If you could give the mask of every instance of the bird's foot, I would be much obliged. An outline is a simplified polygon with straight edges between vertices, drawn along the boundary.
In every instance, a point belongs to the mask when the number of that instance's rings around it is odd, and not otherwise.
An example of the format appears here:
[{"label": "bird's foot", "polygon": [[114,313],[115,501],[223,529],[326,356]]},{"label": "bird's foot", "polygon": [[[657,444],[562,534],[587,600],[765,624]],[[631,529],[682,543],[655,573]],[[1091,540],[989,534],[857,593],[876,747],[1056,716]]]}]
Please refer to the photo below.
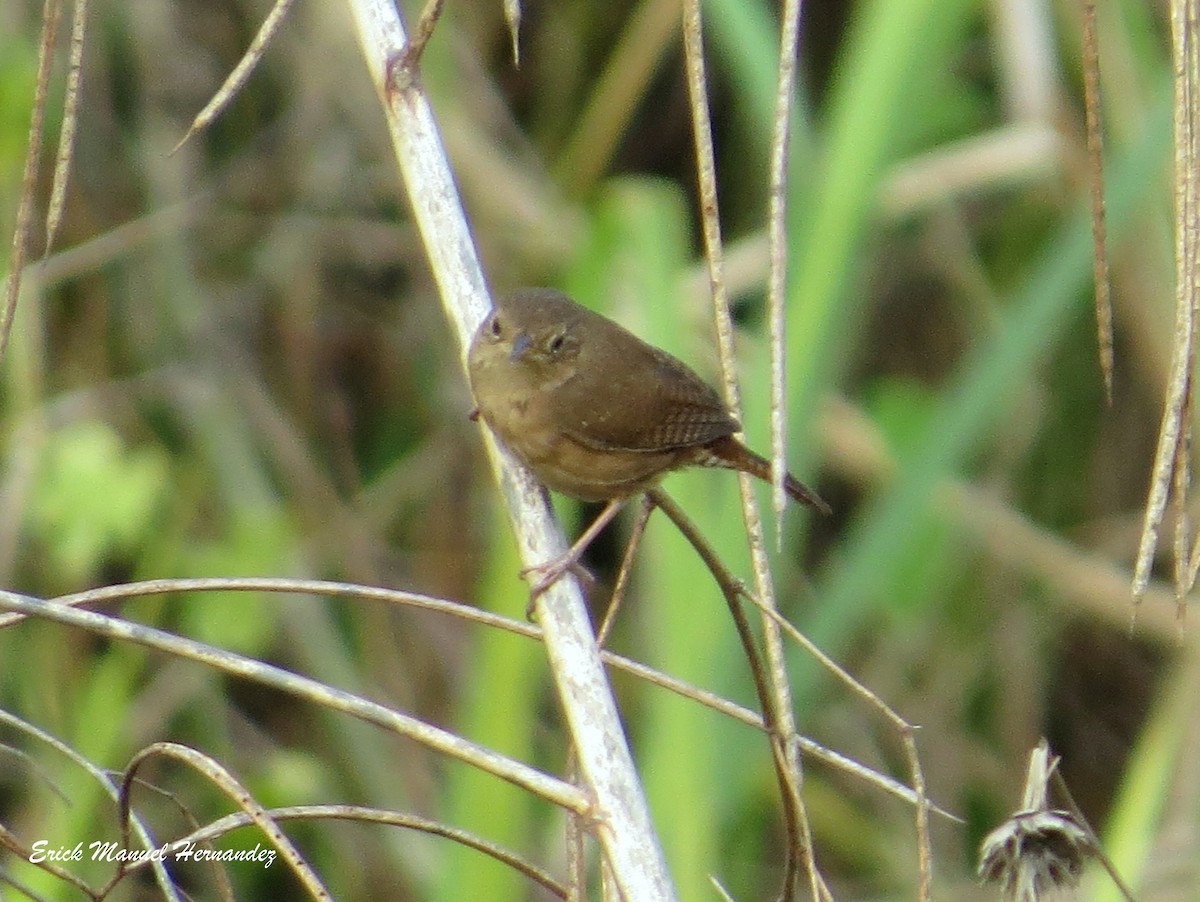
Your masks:
[{"label": "bird's foot", "polygon": [[595,583],[595,578],[579,561],[577,554],[570,551],[555,559],[544,563],[523,568],[520,572],[520,576],[530,581],[530,600],[526,609],[527,618],[532,619],[533,610],[538,597],[569,572],[585,583]]},{"label": "bird's foot", "polygon": [[594,582],[594,578],[579,562],[586,549],[598,534],[613,518],[618,512],[626,499],[620,496],[609,501],[601,513],[567,551],[557,558],[545,563],[525,568],[520,572],[524,578],[531,578],[531,598],[526,610],[527,618],[532,619],[533,608],[538,597],[568,572],[572,572],[583,582]]}]

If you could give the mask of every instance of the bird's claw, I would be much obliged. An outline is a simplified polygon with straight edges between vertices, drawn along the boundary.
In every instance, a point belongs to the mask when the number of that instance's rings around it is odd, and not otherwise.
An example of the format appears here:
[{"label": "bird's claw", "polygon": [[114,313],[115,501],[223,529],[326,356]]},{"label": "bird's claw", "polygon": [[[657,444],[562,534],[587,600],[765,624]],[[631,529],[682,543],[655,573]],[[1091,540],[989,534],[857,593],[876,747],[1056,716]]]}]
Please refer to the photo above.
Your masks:
[{"label": "bird's claw", "polygon": [[523,568],[520,572],[520,576],[530,581],[530,600],[526,609],[526,617],[531,620],[536,600],[555,583],[569,572],[576,576],[581,582],[594,583],[596,578],[572,555],[567,554],[555,559],[544,563]]}]

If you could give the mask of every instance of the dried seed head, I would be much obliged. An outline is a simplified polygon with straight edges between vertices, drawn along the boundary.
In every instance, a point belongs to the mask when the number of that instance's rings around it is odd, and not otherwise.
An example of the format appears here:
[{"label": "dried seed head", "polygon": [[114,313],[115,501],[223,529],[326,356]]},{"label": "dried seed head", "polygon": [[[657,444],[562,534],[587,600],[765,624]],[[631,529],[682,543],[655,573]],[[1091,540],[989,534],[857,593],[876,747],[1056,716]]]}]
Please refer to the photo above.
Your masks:
[{"label": "dried seed head", "polygon": [[1081,874],[1084,860],[1095,851],[1089,833],[1077,824],[1068,812],[1056,810],[1018,811],[1000,826],[987,835],[982,843],[978,874],[984,882],[998,884],[1005,898],[1014,902],[1037,902],[1047,891],[1077,886]]},{"label": "dried seed head", "polygon": [[1092,834],[1068,812],[1048,807],[1048,783],[1059,760],[1050,755],[1048,744],[1043,740],[1031,754],[1023,798],[1023,807],[986,836],[981,846],[978,875],[984,882],[998,884],[1005,898],[1011,902],[1037,902],[1045,892],[1077,886],[1085,859],[1096,852]]}]

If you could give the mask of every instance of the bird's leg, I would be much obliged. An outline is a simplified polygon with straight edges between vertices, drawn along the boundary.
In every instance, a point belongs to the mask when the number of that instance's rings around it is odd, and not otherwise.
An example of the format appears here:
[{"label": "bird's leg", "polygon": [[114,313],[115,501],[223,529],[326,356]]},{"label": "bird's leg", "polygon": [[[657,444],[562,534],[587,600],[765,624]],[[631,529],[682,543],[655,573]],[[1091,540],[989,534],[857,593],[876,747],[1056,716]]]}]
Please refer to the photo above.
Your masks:
[{"label": "bird's leg", "polygon": [[611,594],[608,606],[600,625],[596,632],[597,642],[601,647],[605,645],[621,604],[624,593],[629,583],[634,559],[650,517],[656,505],[652,493],[643,494],[637,518],[633,523],[622,561]]},{"label": "bird's leg", "polygon": [[587,548],[600,532],[607,526],[620,510],[626,500],[625,496],[609,500],[606,506],[567,552],[555,559],[544,563],[524,568],[520,576],[531,579],[530,600],[531,608],[535,600],[568,571],[578,572],[580,559]]}]

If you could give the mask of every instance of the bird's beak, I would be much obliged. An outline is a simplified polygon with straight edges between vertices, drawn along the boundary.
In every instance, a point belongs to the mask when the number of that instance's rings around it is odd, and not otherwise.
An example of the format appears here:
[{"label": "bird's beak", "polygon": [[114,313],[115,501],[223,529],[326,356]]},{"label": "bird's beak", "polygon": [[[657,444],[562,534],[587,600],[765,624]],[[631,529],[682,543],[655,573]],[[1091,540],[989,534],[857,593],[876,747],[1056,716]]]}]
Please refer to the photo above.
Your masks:
[{"label": "bird's beak", "polygon": [[523,332],[518,332],[513,339],[510,355],[510,361],[515,362],[519,361],[523,356],[530,346],[531,342],[527,333]]}]

